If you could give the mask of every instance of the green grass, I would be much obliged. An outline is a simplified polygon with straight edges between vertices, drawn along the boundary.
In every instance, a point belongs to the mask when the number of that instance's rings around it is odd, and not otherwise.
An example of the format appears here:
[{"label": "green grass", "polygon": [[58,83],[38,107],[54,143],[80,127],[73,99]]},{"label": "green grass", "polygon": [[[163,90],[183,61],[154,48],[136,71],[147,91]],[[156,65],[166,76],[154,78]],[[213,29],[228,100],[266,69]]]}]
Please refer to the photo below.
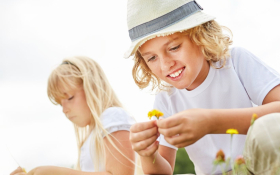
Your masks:
[{"label": "green grass", "polygon": [[178,149],[176,156],[175,166],[173,174],[185,174],[189,173],[191,174],[195,174],[194,166],[192,162],[189,158],[189,157],[184,148],[179,148],[181,149]]}]

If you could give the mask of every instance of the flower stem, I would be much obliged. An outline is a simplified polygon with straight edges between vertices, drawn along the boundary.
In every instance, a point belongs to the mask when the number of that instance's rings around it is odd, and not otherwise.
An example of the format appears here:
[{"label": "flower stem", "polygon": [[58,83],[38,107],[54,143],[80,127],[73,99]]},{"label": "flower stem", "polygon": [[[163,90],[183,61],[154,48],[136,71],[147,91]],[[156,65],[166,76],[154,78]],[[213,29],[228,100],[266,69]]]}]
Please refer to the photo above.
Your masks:
[{"label": "flower stem", "polygon": [[233,164],[233,162],[234,158],[233,160],[232,149],[232,144],[233,134],[231,134],[230,147],[230,156],[231,154],[230,158],[231,156],[230,163],[233,174],[234,175],[235,175],[235,170]]},{"label": "flower stem", "polygon": [[222,172],[223,175],[226,175],[225,171],[222,165],[223,164],[220,164]]},{"label": "flower stem", "polygon": [[156,151],[156,153],[153,161],[153,165],[154,164],[156,159],[157,153]]}]

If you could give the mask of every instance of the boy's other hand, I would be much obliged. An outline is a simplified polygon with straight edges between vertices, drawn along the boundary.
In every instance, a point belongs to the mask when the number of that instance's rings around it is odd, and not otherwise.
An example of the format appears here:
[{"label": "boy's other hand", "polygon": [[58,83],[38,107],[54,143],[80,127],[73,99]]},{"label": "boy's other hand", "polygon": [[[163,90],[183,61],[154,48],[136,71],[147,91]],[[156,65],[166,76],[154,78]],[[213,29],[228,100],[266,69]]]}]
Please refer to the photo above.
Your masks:
[{"label": "boy's other hand", "polygon": [[167,118],[166,119],[158,120],[157,122],[158,130],[160,134],[164,135],[165,140],[169,143],[179,148],[185,147],[194,143],[201,138],[210,132],[210,125],[211,123],[209,119],[209,110],[205,109],[191,109],[189,110],[183,111]]}]

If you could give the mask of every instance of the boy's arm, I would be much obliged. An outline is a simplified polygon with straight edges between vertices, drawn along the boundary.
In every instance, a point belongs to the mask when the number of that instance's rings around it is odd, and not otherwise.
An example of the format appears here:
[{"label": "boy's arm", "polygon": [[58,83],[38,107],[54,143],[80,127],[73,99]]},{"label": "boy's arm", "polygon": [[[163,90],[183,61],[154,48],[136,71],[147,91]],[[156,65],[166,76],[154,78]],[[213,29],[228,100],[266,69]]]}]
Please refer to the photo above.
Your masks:
[{"label": "boy's arm", "polygon": [[[154,155],[150,156],[140,156],[142,166],[144,174],[162,174],[169,175],[173,174],[175,164],[176,154],[176,150],[165,146],[161,146],[160,144],[158,151],[156,151]],[[155,162],[153,164],[153,162],[155,158]]]},{"label": "boy's arm", "polygon": [[192,109],[180,112],[166,119],[160,120],[157,121],[158,131],[165,136],[165,140],[169,143],[179,148],[187,146],[192,144],[207,134],[225,134],[227,129],[233,128],[238,130],[240,134],[247,134],[252,116],[254,113],[261,117],[267,114],[273,113],[280,112],[280,84],[274,88],[268,93],[263,101],[263,105],[256,107],[247,108],[229,109]]},{"label": "boy's arm", "polygon": [[[256,113],[258,117],[261,117],[267,114],[274,113],[279,113],[280,111],[280,85],[278,85],[269,92],[266,96],[263,101],[263,105],[255,107],[250,108],[236,109],[229,109],[217,110],[213,109],[213,118],[215,118],[213,121],[213,126],[212,133],[225,133],[226,130],[230,128],[234,128],[238,130],[240,134],[247,134],[247,132],[250,126],[250,122],[252,117],[252,114]],[[214,127],[216,126],[221,126],[219,127]],[[227,116],[226,118],[223,116]]]}]

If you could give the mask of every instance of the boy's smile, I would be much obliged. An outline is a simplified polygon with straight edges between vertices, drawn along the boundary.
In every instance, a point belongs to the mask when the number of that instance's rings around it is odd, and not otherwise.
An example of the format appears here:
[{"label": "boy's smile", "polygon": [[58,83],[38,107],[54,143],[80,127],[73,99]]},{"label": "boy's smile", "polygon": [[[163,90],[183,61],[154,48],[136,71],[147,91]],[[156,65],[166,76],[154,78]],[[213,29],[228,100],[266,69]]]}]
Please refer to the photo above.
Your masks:
[{"label": "boy's smile", "polygon": [[181,68],[172,72],[173,73],[168,74],[167,77],[171,77],[169,78],[173,79],[177,78],[182,75],[185,68],[184,66],[183,68]]},{"label": "boy's smile", "polygon": [[182,33],[176,33],[168,36],[159,37],[149,40],[140,47],[139,51],[150,69],[157,77],[179,89],[183,89],[192,90],[199,86],[203,82],[207,76],[209,71],[209,64],[205,58],[200,48],[191,41],[188,36],[187,36]]}]

